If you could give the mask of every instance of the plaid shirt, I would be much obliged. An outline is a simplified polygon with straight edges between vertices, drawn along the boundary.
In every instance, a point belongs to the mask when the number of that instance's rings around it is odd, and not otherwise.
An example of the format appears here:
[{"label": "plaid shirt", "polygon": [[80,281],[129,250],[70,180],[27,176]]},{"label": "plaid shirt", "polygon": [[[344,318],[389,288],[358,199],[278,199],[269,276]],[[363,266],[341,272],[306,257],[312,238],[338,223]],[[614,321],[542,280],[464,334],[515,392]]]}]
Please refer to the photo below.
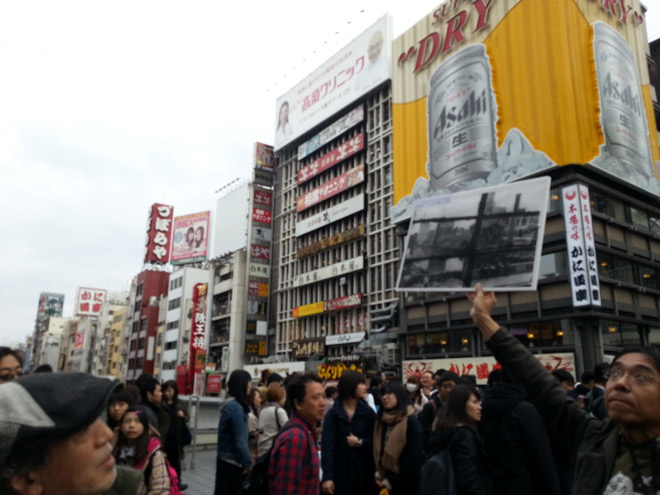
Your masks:
[{"label": "plaid shirt", "polygon": [[318,449],[313,432],[313,426],[300,416],[294,413],[286,425],[295,424],[301,425],[302,428],[289,428],[276,438],[271,454],[268,471],[269,491],[270,495],[320,495],[320,474]]}]

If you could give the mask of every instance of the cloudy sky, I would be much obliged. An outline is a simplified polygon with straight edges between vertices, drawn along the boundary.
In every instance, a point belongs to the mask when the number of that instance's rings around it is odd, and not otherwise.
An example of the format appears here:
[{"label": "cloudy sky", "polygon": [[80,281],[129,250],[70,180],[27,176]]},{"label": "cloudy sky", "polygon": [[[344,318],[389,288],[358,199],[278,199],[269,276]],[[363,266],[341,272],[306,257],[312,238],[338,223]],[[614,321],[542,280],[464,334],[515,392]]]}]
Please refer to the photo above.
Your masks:
[{"label": "cloudy sky", "polygon": [[[440,1],[338,0],[322,5],[299,0],[238,2],[145,0],[112,2],[26,0],[0,4],[0,202],[0,344],[21,341],[32,332],[40,291],[65,293],[64,316],[71,316],[77,287],[83,286],[127,291],[131,278],[141,270],[145,227],[149,206],[156,201],[175,206],[175,216],[215,208],[215,191],[236,178],[249,176],[254,141],[273,142],[275,115],[275,99],[387,12],[392,15],[395,37],[437,6]],[[660,7],[650,1],[647,23],[650,38],[660,37]]]}]

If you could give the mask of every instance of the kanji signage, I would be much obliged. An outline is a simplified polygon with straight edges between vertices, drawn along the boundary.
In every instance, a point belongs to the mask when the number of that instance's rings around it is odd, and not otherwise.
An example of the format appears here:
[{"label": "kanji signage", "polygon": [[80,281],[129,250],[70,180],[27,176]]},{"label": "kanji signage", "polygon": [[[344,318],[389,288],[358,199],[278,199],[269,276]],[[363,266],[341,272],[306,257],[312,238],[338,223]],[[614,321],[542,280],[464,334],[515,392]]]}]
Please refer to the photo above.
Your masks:
[{"label": "kanji signage", "polygon": [[85,288],[79,288],[76,304],[76,315],[81,316],[92,316],[96,317],[100,314],[101,308],[106,298],[106,290]]},{"label": "kanji signage", "polygon": [[331,168],[337,164],[363,150],[365,142],[364,133],[361,133],[353,137],[307,165],[298,171],[297,178],[298,185],[303,183]]},{"label": "kanji signage", "polygon": [[64,294],[48,293],[41,293],[40,295],[38,313],[37,319],[40,320],[46,317],[61,317],[62,315],[63,304],[65,295]]},{"label": "kanji signage", "polygon": [[173,207],[161,204],[153,204],[150,211],[147,228],[144,263],[167,263],[170,258],[170,240],[172,231]]},{"label": "kanji signage", "polygon": [[268,297],[269,293],[269,284],[267,283],[253,281],[248,283],[248,296]]},{"label": "kanji signage", "polygon": [[307,156],[346,132],[364,120],[364,109],[362,105],[352,110],[329,126],[324,129],[319,133],[300,145],[298,148],[298,160],[302,160]]},{"label": "kanji signage", "polygon": [[331,265],[315,270],[295,276],[292,283],[294,287],[298,287],[323,280],[347,274],[364,268],[364,259],[361,255],[354,258]]},{"label": "kanji signage", "polygon": [[317,338],[313,339],[297,340],[291,343],[291,346],[293,357],[298,358],[307,357],[313,354],[319,356],[325,355],[325,342],[323,338]]},{"label": "kanji signage", "polygon": [[269,246],[260,245],[256,244],[252,244],[250,248],[250,258],[262,259],[267,261],[270,260],[271,247]]},{"label": "kanji signage", "polygon": [[253,221],[263,223],[272,224],[272,211],[261,208],[253,207],[253,213],[252,217]]},{"label": "kanji signage", "polygon": [[324,363],[318,367],[318,375],[321,379],[328,380],[338,380],[345,371],[357,371],[362,373],[364,369],[364,361],[358,357],[360,356],[344,356],[339,358],[326,359]]},{"label": "kanji signage", "polygon": [[292,308],[292,317],[297,318],[316,314],[320,314],[324,312],[325,303],[322,301]]},{"label": "kanji signage", "polygon": [[254,191],[254,202],[257,204],[267,206],[269,207],[272,206],[272,193],[260,190],[255,188]]},{"label": "kanji signage", "polygon": [[84,334],[82,333],[77,333],[75,334],[75,338],[74,345],[75,349],[82,349],[84,345]]},{"label": "kanji signage", "polygon": [[573,185],[562,188],[562,195],[569,268],[571,282],[573,305],[577,307],[591,305],[600,305],[600,291],[592,226],[588,190],[585,186]]},{"label": "kanji signage", "polygon": [[272,240],[272,230],[268,228],[257,226],[253,226],[251,230],[252,236],[252,240],[255,241],[255,240],[270,243]]},{"label": "kanji signage", "polygon": [[193,319],[191,345],[191,350],[202,349],[206,349],[206,339],[205,335],[206,327],[206,319],[207,291],[208,287],[207,284],[198,283],[193,288]]},{"label": "kanji signage", "polygon": [[250,340],[252,341],[246,341],[245,353],[246,355],[261,356],[266,356],[266,341],[256,341]]},{"label": "kanji signage", "polygon": [[358,293],[325,301],[325,311],[334,311],[346,309],[362,305],[362,294]]},{"label": "kanji signage", "polygon": [[322,202],[355,186],[364,182],[364,164],[360,165],[316,188],[309,192],[298,197],[297,202],[297,212],[301,212],[310,207]]},{"label": "kanji signage", "polygon": [[296,238],[323,227],[353,214],[364,210],[364,194],[360,194],[318,213],[296,223]]},{"label": "kanji signage", "polygon": [[365,337],[365,332],[362,331],[360,332],[345,333],[343,334],[326,336],[325,341],[326,345],[332,345],[351,344],[358,343],[363,341]]},{"label": "kanji signage", "polygon": [[270,279],[270,266],[265,264],[257,263],[249,263],[248,274],[251,277]]},{"label": "kanji signage", "polygon": [[[454,372],[459,375],[476,375],[478,385],[486,385],[488,376],[491,371],[502,367],[493,357],[488,356],[486,357],[457,358],[422,360],[404,360],[402,364],[404,379],[414,375],[420,376],[427,371],[435,372],[436,370],[443,369]],[[552,371],[561,369],[570,372],[574,377],[576,374],[574,353],[553,353],[551,354],[537,354],[535,355],[548,371]]]},{"label": "kanji signage", "polygon": [[363,224],[358,226],[338,233],[329,237],[325,237],[319,241],[313,243],[299,248],[296,253],[296,258],[301,258],[344,243],[364,236],[365,229]]}]

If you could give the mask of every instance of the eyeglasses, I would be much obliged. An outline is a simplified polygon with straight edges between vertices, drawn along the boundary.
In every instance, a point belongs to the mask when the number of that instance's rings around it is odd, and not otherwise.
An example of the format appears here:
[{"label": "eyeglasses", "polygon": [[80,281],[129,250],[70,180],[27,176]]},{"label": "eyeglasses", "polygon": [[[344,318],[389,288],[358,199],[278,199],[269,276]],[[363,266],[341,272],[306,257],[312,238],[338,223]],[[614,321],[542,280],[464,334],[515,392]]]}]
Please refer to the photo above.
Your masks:
[{"label": "eyeglasses", "polygon": [[627,372],[619,367],[609,368],[604,374],[608,380],[617,381],[624,377],[624,375],[628,374],[630,381],[638,386],[647,386],[652,384],[656,384],[660,385],[659,381],[655,379],[653,375],[648,371],[636,370],[634,369]]},{"label": "eyeglasses", "polygon": [[17,371],[11,372],[2,372],[0,375],[0,382],[7,382],[19,377],[23,375],[22,369]]}]

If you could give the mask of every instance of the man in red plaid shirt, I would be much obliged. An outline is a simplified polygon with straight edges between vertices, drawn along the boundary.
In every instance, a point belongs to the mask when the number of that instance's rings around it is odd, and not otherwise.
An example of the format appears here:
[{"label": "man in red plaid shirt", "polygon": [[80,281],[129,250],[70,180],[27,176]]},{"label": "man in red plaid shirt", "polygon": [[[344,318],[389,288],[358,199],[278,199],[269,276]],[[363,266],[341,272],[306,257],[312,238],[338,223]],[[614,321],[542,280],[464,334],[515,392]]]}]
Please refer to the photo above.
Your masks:
[{"label": "man in red plaid shirt", "polygon": [[285,426],[286,430],[279,434],[275,441],[271,454],[268,472],[269,486],[269,493],[273,495],[320,495],[320,476],[318,448],[316,443],[315,428],[317,423],[322,420],[325,412],[325,395],[321,379],[313,374],[307,373],[293,378],[287,387],[287,397],[294,408],[294,413]]}]

